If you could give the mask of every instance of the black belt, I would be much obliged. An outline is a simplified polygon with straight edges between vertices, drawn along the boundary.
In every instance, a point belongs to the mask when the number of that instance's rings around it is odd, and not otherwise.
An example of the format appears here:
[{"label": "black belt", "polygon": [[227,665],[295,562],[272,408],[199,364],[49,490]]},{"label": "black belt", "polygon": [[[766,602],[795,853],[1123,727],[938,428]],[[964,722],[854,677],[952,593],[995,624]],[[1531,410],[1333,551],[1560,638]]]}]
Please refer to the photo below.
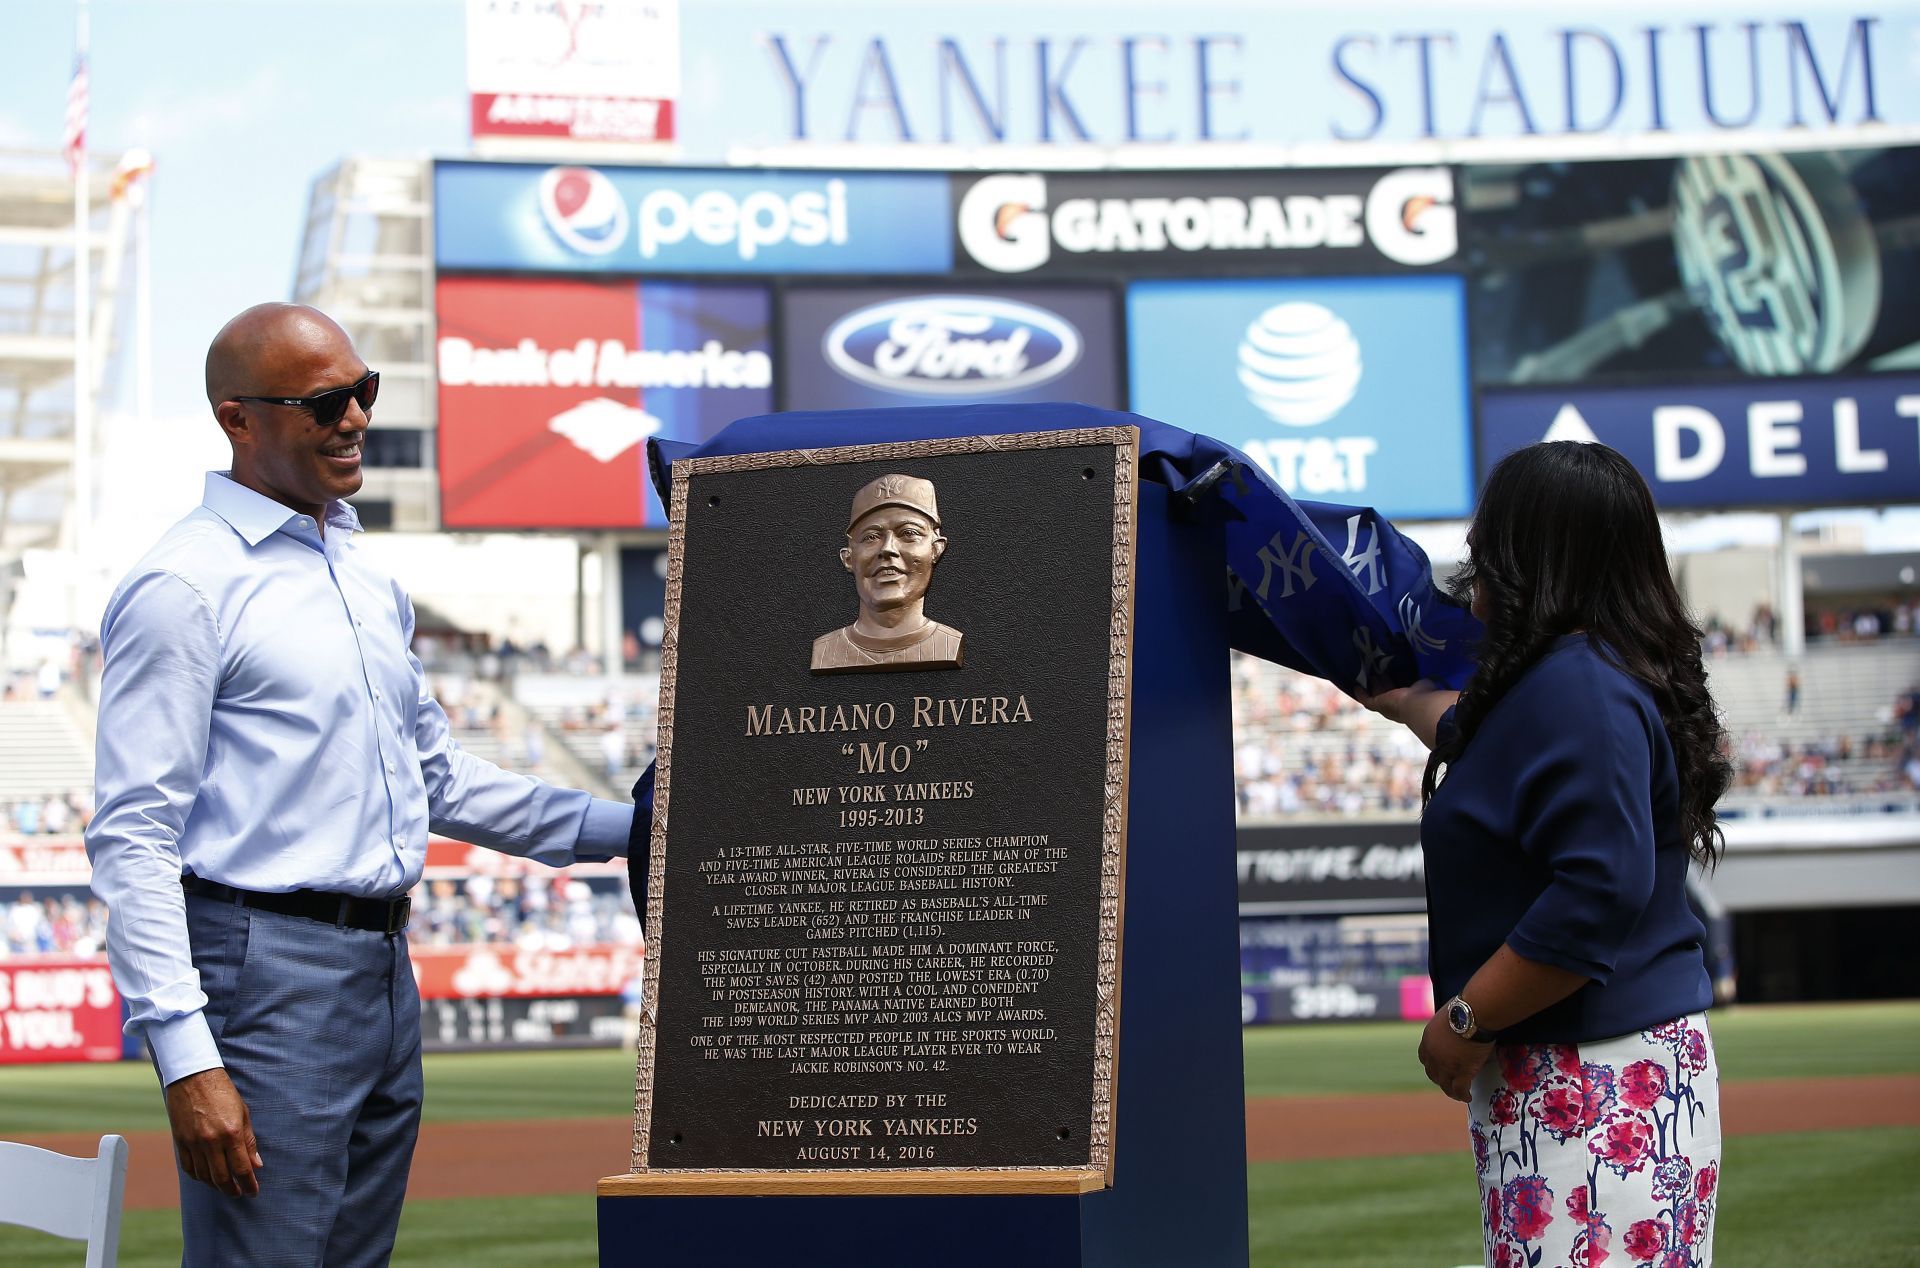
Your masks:
[{"label": "black belt", "polygon": [[304,889],[287,892],[259,892],[239,889],[191,875],[183,875],[181,884],[188,893],[249,908],[301,917],[333,925],[390,934],[404,930],[410,919],[411,899],[405,896],[395,899],[375,899]]}]

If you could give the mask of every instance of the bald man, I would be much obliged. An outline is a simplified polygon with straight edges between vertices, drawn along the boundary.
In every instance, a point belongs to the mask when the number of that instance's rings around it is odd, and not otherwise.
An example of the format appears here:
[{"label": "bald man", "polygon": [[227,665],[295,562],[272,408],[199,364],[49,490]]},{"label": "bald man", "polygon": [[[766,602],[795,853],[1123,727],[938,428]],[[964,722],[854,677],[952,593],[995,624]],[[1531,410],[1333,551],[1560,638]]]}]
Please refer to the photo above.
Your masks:
[{"label": "bald man", "polygon": [[336,323],[314,308],[270,303],[241,312],[214,339],[205,364],[209,404],[233,451],[230,471],[208,473],[203,504],[170,529],[116,589],[103,619],[95,816],[86,833],[95,891],[109,908],[108,958],[129,1010],[128,1032],[144,1038],[161,1079],[179,1165],[186,1264],[385,1264],[398,1223],[422,1102],[418,998],[404,933],[430,830],[553,865],[626,854],[632,808],[502,771],[459,750],[410,648],[415,614],[405,591],[356,553],[354,495],[380,381]]}]

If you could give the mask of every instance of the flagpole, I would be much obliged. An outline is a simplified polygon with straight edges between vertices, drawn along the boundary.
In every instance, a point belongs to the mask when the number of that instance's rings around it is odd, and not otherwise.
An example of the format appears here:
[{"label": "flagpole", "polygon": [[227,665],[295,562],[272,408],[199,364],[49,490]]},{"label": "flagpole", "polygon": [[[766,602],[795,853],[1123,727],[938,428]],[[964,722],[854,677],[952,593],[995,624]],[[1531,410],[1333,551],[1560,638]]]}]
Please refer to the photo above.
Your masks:
[{"label": "flagpole", "polygon": [[[74,553],[74,589],[79,590],[88,566],[93,514],[94,442],[90,256],[90,185],[84,117],[73,159],[75,220],[74,297],[74,421],[73,498],[74,530],[71,543]],[[88,75],[87,63],[89,35],[88,0],[76,0],[76,76]],[[84,88],[90,97],[90,82]]]},{"label": "flagpole", "polygon": [[153,407],[152,285],[150,219],[152,174],[137,176],[132,194],[135,198],[137,263],[136,326],[136,389],[137,409],[144,435],[152,435]]}]

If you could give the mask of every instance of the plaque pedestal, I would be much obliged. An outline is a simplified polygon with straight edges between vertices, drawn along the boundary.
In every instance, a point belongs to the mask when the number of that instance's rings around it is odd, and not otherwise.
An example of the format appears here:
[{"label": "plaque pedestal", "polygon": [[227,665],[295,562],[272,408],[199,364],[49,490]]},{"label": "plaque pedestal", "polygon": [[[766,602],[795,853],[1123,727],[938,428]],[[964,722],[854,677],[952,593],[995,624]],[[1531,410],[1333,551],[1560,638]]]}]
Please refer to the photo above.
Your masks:
[{"label": "plaque pedestal", "polygon": [[1100,1173],[914,1172],[837,1176],[726,1173],[614,1176],[600,1182],[597,1205],[602,1268],[650,1264],[915,1265],[919,1268],[1016,1268],[1064,1265],[1244,1265],[1248,1258],[1243,1072],[1241,1044],[1224,542],[1220,525],[1175,520],[1166,487],[1143,481],[1137,486],[1138,524],[1132,662],[1132,714],[1112,1188],[1103,1188]]}]

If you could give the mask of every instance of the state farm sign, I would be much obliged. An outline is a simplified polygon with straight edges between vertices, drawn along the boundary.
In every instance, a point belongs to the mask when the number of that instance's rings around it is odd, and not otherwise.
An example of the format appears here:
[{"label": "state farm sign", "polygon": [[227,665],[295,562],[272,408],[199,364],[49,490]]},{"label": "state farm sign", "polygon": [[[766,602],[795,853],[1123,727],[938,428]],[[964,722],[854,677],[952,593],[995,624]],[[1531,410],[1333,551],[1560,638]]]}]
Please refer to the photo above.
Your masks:
[{"label": "state farm sign", "polygon": [[618,995],[641,971],[645,957],[640,947],[596,946],[557,950],[525,950],[508,946],[485,945],[461,947],[412,947],[411,957],[421,996],[425,999],[454,999]]},{"label": "state farm sign", "polygon": [[104,957],[94,958],[38,958],[0,962],[0,1064],[38,1062],[111,1061],[122,1057],[120,1002]]}]

